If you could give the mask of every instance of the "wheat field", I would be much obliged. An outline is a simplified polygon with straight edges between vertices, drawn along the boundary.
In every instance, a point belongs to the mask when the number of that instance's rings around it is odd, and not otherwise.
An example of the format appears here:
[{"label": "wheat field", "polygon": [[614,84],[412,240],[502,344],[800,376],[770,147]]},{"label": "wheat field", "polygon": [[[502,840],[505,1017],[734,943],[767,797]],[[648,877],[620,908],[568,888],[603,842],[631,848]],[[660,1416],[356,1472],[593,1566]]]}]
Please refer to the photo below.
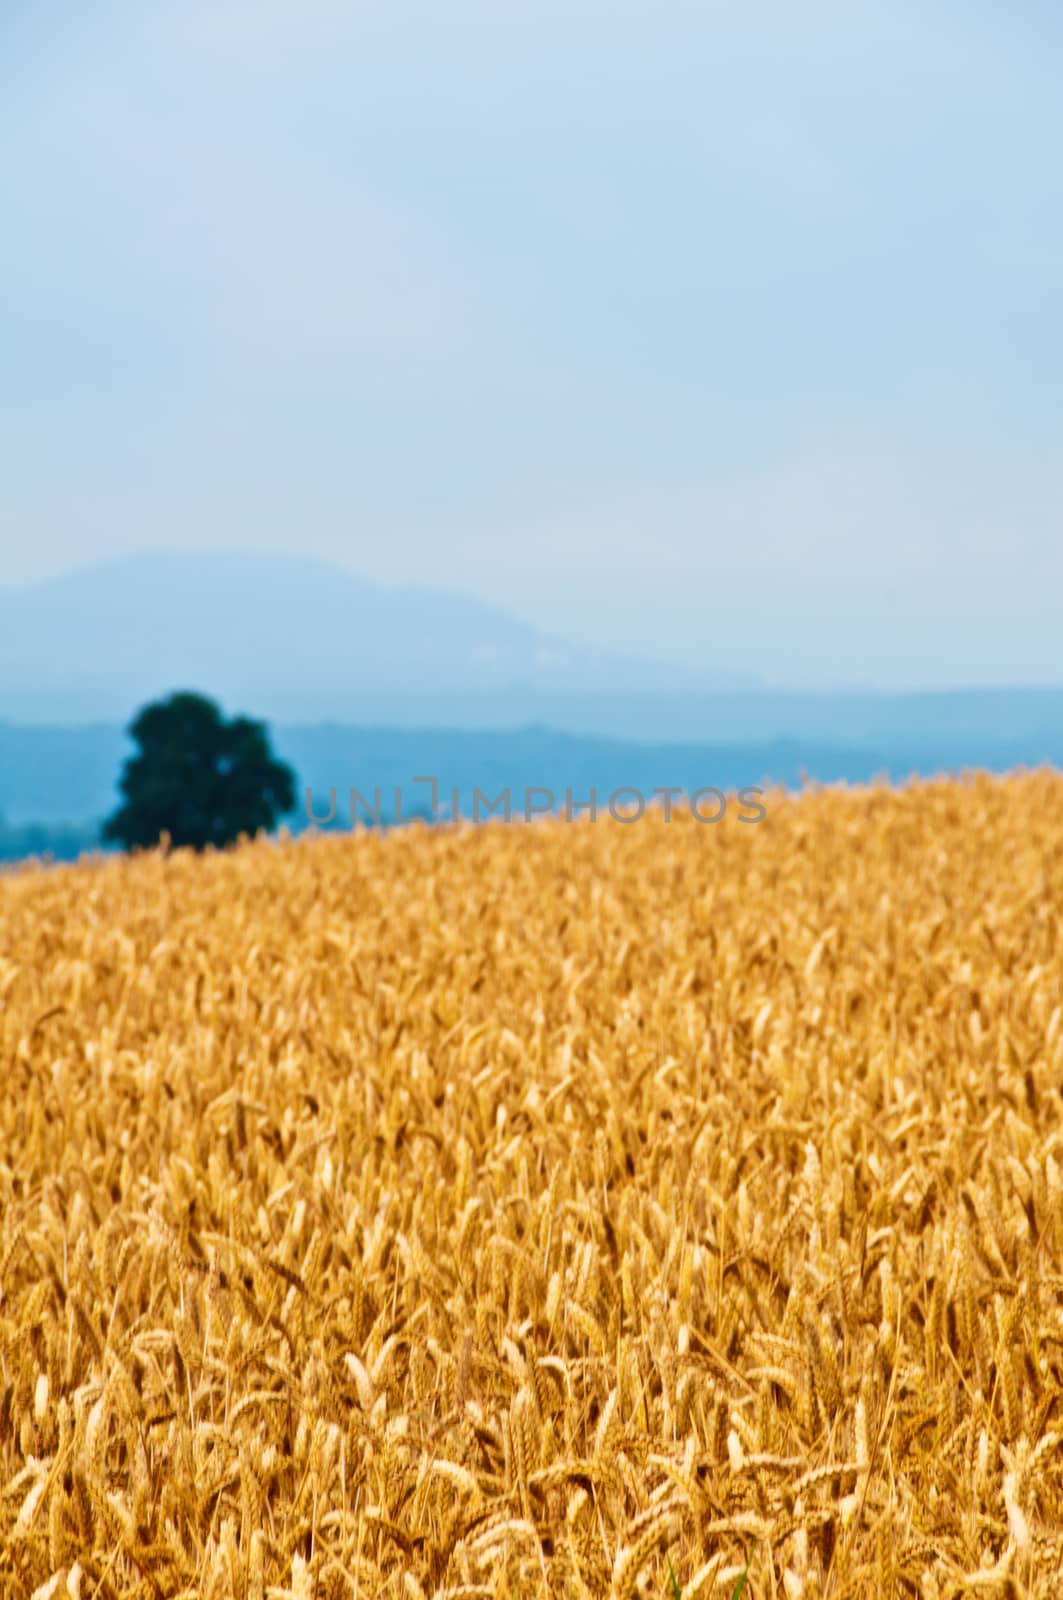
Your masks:
[{"label": "wheat field", "polygon": [[18,1596],[515,1600],[540,1596],[880,1600],[890,1596],[1060,1596],[1063,1576],[1063,778],[1033,773],[769,798],[761,825],[653,818],[366,832],[11,872],[0,884],[0,1595]]}]

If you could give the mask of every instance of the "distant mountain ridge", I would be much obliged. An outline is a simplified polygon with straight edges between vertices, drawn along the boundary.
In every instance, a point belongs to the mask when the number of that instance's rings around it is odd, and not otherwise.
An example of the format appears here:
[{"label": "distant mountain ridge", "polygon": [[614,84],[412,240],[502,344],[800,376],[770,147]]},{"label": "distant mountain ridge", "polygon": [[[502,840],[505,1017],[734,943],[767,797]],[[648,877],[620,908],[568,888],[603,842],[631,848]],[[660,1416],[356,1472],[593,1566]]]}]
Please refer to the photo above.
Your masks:
[{"label": "distant mountain ridge", "polygon": [[[277,719],[310,721],[327,715],[362,721],[369,706],[429,692],[459,699],[510,687],[534,692],[667,693],[694,687],[686,669],[583,649],[464,595],[417,588],[388,588],[370,584],[326,563],[290,557],[199,554],[137,557],[113,561],[18,590],[0,590],[0,717],[29,722],[85,722],[128,718],[138,705],[180,684]],[[742,687],[744,680],[722,676],[716,687]]]}]

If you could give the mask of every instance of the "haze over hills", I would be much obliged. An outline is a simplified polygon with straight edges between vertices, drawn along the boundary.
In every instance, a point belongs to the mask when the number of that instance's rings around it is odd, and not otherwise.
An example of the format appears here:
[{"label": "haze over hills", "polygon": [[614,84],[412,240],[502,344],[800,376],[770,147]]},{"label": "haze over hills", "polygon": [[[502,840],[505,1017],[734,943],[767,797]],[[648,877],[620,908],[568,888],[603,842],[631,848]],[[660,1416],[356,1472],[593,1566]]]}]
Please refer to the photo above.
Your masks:
[{"label": "haze over hills", "polygon": [[114,560],[24,587],[0,589],[0,720],[41,725],[127,722],[144,701],[179,687],[193,688],[273,722],[315,724],[327,721],[378,727],[501,730],[541,723],[568,732],[644,740],[729,741],[804,738],[848,744],[950,735],[1039,737],[1060,730],[1063,688],[969,688],[929,692],[785,691],[766,686],[755,673],[755,641],[742,668],[710,653],[720,618],[706,612],[704,668],[587,647],[579,638],[559,639],[494,606],[455,592],[378,586],[322,561],[283,556],[197,553],[140,556]]},{"label": "haze over hills", "polygon": [[455,708],[509,691],[534,695],[657,693],[756,686],[756,679],[723,675],[698,682],[683,668],[610,655],[555,638],[496,609],[462,595],[417,588],[386,588],[360,581],[338,567],[293,557],[220,555],[144,556],[115,561],[17,590],[0,590],[0,717],[27,722],[80,722],[126,718],[143,702],[178,685],[194,688],[272,718],[299,721],[328,717],[387,721],[388,707],[418,703],[426,693]]}]

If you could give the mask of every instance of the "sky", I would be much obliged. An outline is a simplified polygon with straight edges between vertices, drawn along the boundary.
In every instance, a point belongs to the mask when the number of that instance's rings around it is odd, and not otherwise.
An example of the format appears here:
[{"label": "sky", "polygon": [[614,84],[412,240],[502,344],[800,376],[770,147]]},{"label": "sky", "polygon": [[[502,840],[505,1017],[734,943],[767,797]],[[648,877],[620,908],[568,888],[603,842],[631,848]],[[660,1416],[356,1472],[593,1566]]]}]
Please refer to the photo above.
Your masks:
[{"label": "sky", "polygon": [[179,549],[307,552],[380,582],[430,584],[472,594],[587,643],[719,666],[754,660],[773,683],[808,685],[1063,681],[1063,361],[1063,18],[1050,2],[694,0],[186,0],[179,6],[7,2],[0,32],[0,580],[21,585],[111,556]]}]

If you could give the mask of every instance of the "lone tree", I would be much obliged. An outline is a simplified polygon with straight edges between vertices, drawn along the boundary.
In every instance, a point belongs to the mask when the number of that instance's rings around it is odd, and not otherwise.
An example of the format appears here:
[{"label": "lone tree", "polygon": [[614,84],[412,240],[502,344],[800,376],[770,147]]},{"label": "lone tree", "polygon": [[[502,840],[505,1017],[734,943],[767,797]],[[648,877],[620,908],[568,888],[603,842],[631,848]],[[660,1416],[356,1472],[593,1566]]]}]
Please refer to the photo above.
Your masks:
[{"label": "lone tree", "polygon": [[273,827],[295,804],[295,777],[290,767],[274,758],[265,724],[241,716],[226,721],[216,703],[194,692],[178,692],[141,710],[128,730],[140,749],[126,763],[119,787],[125,801],[103,825],[103,840],[129,848],[156,846],[165,833],[174,847],[223,847],[241,836]]}]

